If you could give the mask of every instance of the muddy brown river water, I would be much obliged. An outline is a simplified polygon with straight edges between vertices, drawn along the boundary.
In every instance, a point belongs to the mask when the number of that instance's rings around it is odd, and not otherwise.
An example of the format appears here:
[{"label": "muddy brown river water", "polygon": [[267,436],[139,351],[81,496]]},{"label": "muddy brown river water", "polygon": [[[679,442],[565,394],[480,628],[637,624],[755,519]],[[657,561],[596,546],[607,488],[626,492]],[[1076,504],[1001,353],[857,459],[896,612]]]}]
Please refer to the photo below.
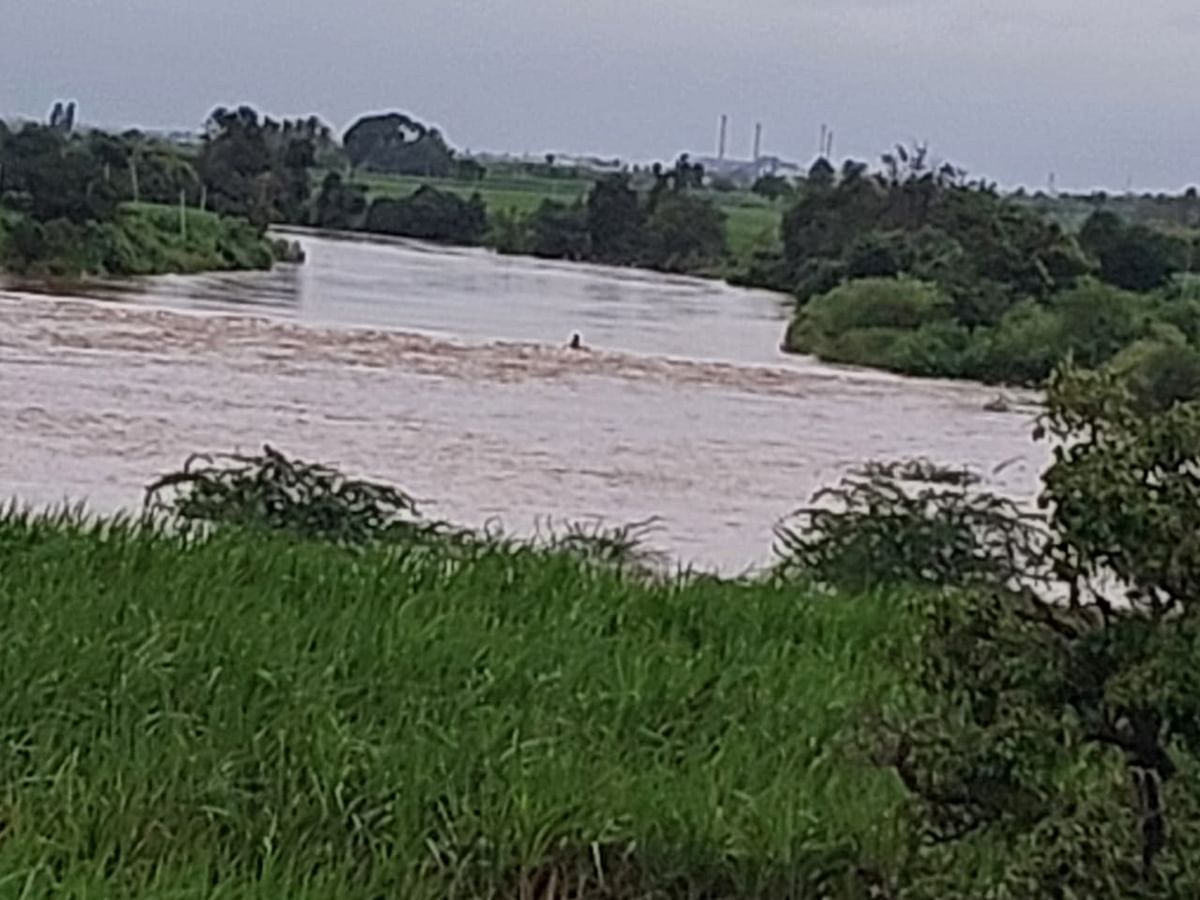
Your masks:
[{"label": "muddy brown river water", "polygon": [[[864,460],[920,456],[977,469],[992,490],[1020,498],[1032,497],[1048,451],[1029,440],[1035,409],[1027,396],[1007,414],[983,410],[994,389],[829,367],[777,351],[788,313],[783,298],[699,280],[522,259],[401,242],[357,241],[304,236],[309,262],[265,273],[148,279],[60,291],[0,283],[0,496],[39,505],[82,500],[99,512],[139,506],[142,485],[198,450],[254,450],[263,444],[399,484],[424,499],[427,514],[470,525],[497,519],[512,531],[528,532],[548,520],[600,520],[616,523],[661,517],[654,543],[680,561],[733,573],[769,560],[775,521]],[[563,346],[573,330],[581,332],[589,350],[574,353]]]}]

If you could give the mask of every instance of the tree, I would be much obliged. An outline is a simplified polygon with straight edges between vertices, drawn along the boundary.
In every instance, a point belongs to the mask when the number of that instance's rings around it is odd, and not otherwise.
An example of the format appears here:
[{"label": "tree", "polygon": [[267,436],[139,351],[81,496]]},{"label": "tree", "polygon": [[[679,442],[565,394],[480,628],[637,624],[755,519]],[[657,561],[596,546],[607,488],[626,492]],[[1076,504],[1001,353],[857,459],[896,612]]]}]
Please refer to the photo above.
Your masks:
[{"label": "tree", "polygon": [[4,171],[4,184],[7,203],[27,212],[35,219],[45,222],[57,219],[65,219],[78,224],[90,221],[106,221],[114,216],[119,198],[117,189],[106,176],[104,163],[89,151],[88,145],[77,138],[68,138],[63,131],[46,126],[27,125],[4,142],[0,166]]},{"label": "tree", "polygon": [[303,121],[283,122],[261,117],[256,110],[243,105],[236,110],[217,108],[209,118],[198,166],[212,208],[217,212],[244,216],[262,228],[272,221],[302,222],[307,220],[307,205],[311,189],[309,171],[316,161],[316,139],[310,132],[321,130]]},{"label": "tree", "polygon": [[530,239],[529,250],[533,255],[546,258],[580,261],[592,257],[588,210],[580,203],[569,205],[549,199],[543,201],[530,218],[529,227]]},{"label": "tree", "polygon": [[336,172],[329,172],[324,179],[314,207],[314,224],[321,228],[342,229],[352,229],[359,226],[367,209],[367,198],[366,191],[362,186],[345,183],[341,175]]},{"label": "tree", "polygon": [[427,186],[423,186],[407,198],[380,198],[375,200],[368,210],[365,227],[369,231],[434,241],[472,245],[479,244],[485,235],[487,227],[486,207],[478,192],[466,201],[454,193]]},{"label": "tree", "polygon": [[836,171],[831,163],[822,155],[811,165],[807,175],[808,184],[815,188],[820,189],[832,187],[836,179]]},{"label": "tree", "polygon": [[769,200],[774,201],[793,196],[793,190],[789,181],[782,176],[769,174],[760,176],[751,187],[752,192]]},{"label": "tree", "polygon": [[453,174],[455,157],[439,131],[401,113],[390,113],[359,118],[344,135],[343,144],[352,166],[396,174],[443,177]]},{"label": "tree", "polygon": [[602,262],[617,264],[628,264],[637,258],[642,240],[644,216],[636,191],[632,188],[628,174],[607,175],[596,182],[588,195],[586,203],[591,252],[596,259]]},{"label": "tree", "polygon": [[646,246],[642,262],[653,267],[674,271],[685,271],[719,259],[726,251],[725,216],[713,203],[696,195],[679,192],[667,195],[658,202],[647,220],[644,231]]},{"label": "tree", "polygon": [[1127,225],[1111,211],[1099,210],[1090,216],[1080,233],[1080,241],[1084,248],[1099,260],[1101,277],[1113,285],[1128,290],[1143,292],[1157,289],[1167,284],[1172,276],[1186,267],[1187,249],[1182,242],[1140,224]]},{"label": "tree", "polygon": [[[1200,642],[1200,404],[1182,403],[1156,415],[1143,412],[1113,375],[1061,370],[1050,385],[1040,432],[1056,444],[1055,460],[1044,477],[1043,520],[965,483],[947,487],[911,487],[889,473],[845,483],[783,535],[785,574],[850,586],[920,584],[937,590],[920,593],[907,606],[923,623],[922,650],[905,690],[873,706],[864,719],[861,743],[872,758],[893,771],[912,799],[911,813],[922,837],[898,886],[880,895],[928,899],[947,897],[1187,898],[1200,890],[1200,797],[1194,774],[1200,766],[1200,689],[1195,652]],[[994,863],[979,866],[981,846]]]}]

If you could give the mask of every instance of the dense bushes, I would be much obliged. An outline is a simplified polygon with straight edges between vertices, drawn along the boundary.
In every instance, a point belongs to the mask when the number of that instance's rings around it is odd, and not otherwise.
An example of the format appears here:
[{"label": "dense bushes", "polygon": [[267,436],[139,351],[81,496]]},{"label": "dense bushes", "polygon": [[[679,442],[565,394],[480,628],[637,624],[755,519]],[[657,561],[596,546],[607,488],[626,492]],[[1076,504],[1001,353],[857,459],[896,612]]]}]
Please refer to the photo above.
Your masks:
[{"label": "dense bushes", "polygon": [[61,219],[43,223],[22,217],[9,227],[7,237],[0,235],[0,266],[23,275],[36,276],[76,277],[87,274],[110,275],[146,275],[167,272],[191,272],[270,268],[276,257],[274,245],[246,221],[188,209],[182,229],[179,209],[142,204],[124,206],[111,222],[90,222],[79,225]]},{"label": "dense bushes", "polygon": [[1059,362],[1069,359],[1089,368],[1111,364],[1138,384],[1136,395],[1149,406],[1194,396],[1193,359],[1199,355],[1194,341],[1200,326],[1200,309],[1194,301],[1162,295],[1135,294],[1089,279],[1040,301],[1031,298],[1013,305],[992,325],[967,328],[954,315],[954,302],[935,285],[906,278],[855,280],[811,300],[800,312],[787,332],[786,348],[795,352],[811,353],[829,361],[879,367],[907,374],[969,378],[991,383],[1041,384]]},{"label": "dense bushes", "polygon": [[919,662],[908,671],[909,705],[880,703],[864,722],[860,745],[877,763],[892,770],[909,793],[922,848],[892,895],[909,898],[994,897],[1185,898],[1200,890],[1200,691],[1197,684],[1200,572],[1200,403],[1177,404],[1165,412],[1147,412],[1113,375],[1074,371],[1055,375],[1039,430],[1058,446],[1040,501],[1043,518],[965,484],[906,485],[879,468],[841,485],[781,532],[782,578],[806,577],[836,589],[923,583],[933,590],[913,608],[924,623]]},{"label": "dense bushes", "polygon": [[[261,121],[251,109],[231,113],[217,111],[199,159],[203,180],[187,155],[177,147],[133,131],[118,135],[97,131],[74,135],[69,127],[28,124],[17,131],[0,133],[0,218],[6,223],[0,234],[0,266],[31,276],[129,275],[270,267],[278,248],[244,218],[219,216],[195,208],[207,200],[216,208],[259,217],[263,223],[281,215],[298,216],[307,202],[307,170],[311,155],[296,150],[313,145],[306,135],[319,125]],[[166,201],[168,208],[138,200]]]},{"label": "dense bushes", "polygon": [[476,244],[481,241],[487,229],[486,209],[480,196],[476,194],[466,201],[454,193],[423,186],[409,197],[399,198],[378,198],[371,205],[367,213],[364,227],[369,232],[460,244]]},{"label": "dense bushes", "polygon": [[[1106,365],[1132,346],[1147,339],[1161,345],[1160,325],[1184,336],[1185,347],[1169,340],[1153,354],[1142,346],[1136,376],[1127,359],[1121,368],[1139,381],[1138,396],[1149,405],[1192,395],[1191,355],[1197,344],[1200,319],[1181,275],[1193,265],[1194,238],[1128,224],[1103,209],[1090,216],[1077,240],[1035,210],[999,196],[991,185],[966,183],[956,169],[931,169],[922,150],[903,152],[885,158],[885,172],[869,176],[864,166],[846,166],[840,176],[828,165],[810,178],[783,219],[781,252],[776,259],[756,259],[744,280],[793,291],[801,306],[784,342],[787,349],[814,354],[831,361],[879,367],[914,375],[963,377],[991,382],[1038,384],[1064,359],[1089,367]],[[908,307],[917,282],[941,298],[934,313],[914,320]],[[869,295],[873,315],[865,322],[858,309]],[[1183,367],[1177,378],[1166,374],[1175,362]]]}]

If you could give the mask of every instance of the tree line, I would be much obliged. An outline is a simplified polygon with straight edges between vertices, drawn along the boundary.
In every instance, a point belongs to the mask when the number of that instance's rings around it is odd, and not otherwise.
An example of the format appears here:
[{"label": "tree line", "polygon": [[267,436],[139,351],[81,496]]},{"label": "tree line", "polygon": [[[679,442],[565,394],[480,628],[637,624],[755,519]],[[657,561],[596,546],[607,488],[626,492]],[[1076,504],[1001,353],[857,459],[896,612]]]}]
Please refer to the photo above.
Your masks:
[{"label": "tree line", "polygon": [[816,162],[783,215],[778,250],[758,254],[737,277],[742,282],[789,292],[796,297],[798,311],[786,338],[787,348],[838,362],[880,367],[908,374],[1034,385],[1042,383],[1058,363],[1069,358],[1085,366],[1110,366],[1124,374],[1145,402],[1162,404],[1200,394],[1200,280],[1200,232],[1170,231],[1127,220],[1106,209],[1095,210],[1076,234],[1044,214],[949,165],[933,165],[925,148],[901,149],[885,156],[877,172],[851,160],[838,169],[824,159]]}]

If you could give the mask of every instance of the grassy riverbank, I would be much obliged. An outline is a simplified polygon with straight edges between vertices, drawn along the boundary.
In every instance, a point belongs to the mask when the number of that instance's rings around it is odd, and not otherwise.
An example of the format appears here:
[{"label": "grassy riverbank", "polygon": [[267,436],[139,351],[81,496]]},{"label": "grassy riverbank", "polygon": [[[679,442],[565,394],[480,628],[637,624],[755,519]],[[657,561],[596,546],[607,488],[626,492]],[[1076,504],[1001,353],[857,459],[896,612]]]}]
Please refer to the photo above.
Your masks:
[{"label": "grassy riverbank", "polygon": [[285,251],[247,221],[202,211],[151,204],[123,204],[111,222],[76,225],[62,220],[42,225],[11,213],[0,231],[0,264],[21,275],[77,277],[83,275],[117,276],[255,269],[268,269]]},{"label": "grassy riverbank", "polygon": [[7,647],[0,664],[5,691],[0,710],[0,884],[27,897],[566,897],[568,881],[586,879],[592,897],[809,897],[822,883],[837,896],[857,896],[855,866],[897,866],[908,842],[895,778],[857,758],[846,740],[860,705],[895,686],[911,628],[892,598],[818,599],[792,587],[711,582],[647,584],[554,553],[482,549],[463,561],[439,550],[350,553],[333,547],[234,531],[197,543],[117,525],[83,525],[7,516],[0,520],[0,607]]},{"label": "grassy riverbank", "polygon": [[[1200,424],[1195,403],[1147,414],[1114,377],[1064,370],[1050,384],[1042,427],[1062,448],[1043,480],[1044,521],[978,487],[969,473],[922,461],[867,467],[779,527],[775,568],[755,581],[661,575],[633,529],[574,530],[524,543],[424,519],[406,492],[264,450],[260,456],[198,456],[149,487],[146,508],[170,529],[0,513],[0,679],[0,885],[22,897],[455,898],[462,900],[845,900],[1019,897],[1174,900],[1196,896],[1200,878],[1200,694],[1196,689],[1200,555],[1195,480]],[[1105,597],[1099,574],[1130,588]]]}]

